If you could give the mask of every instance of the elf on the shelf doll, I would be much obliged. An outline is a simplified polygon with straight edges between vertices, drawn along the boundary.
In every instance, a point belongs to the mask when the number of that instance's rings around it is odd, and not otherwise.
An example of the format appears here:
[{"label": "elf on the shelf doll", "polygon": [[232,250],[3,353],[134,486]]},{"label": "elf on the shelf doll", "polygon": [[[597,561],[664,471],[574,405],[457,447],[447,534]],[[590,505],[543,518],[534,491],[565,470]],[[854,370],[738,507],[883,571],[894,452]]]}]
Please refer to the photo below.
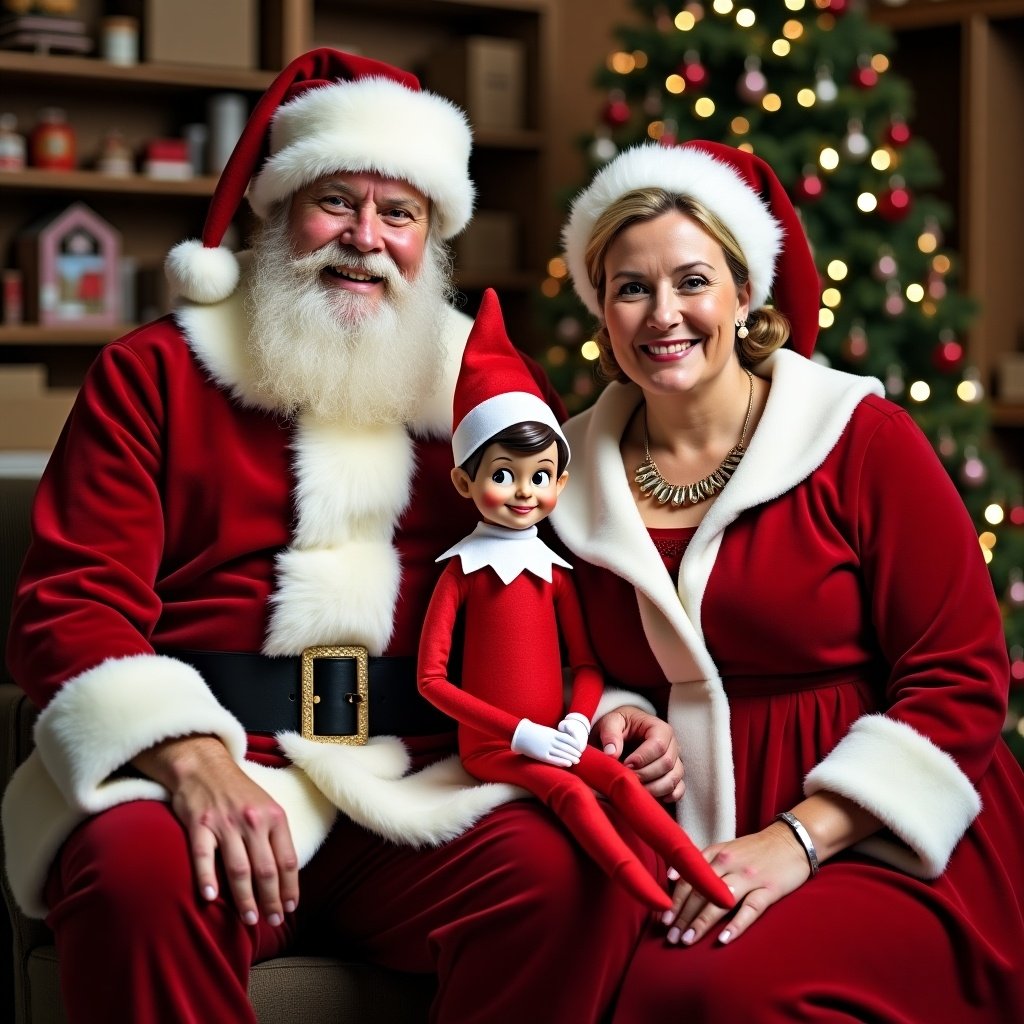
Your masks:
[{"label": "elf on the shelf doll", "polygon": [[[567,479],[568,446],[555,419],[507,337],[495,292],[487,290],[465,350],[454,399],[452,482],[461,495],[474,501],[483,518],[476,530],[437,559],[450,559],[434,590],[421,634],[417,679],[421,694],[458,722],[459,754],[466,770],[478,780],[519,784],[551,808],[596,862],[642,901],[663,912],[672,904],[666,891],[643,866],[604,815],[593,789],[605,795],[636,831],[665,861],[712,901],[726,908],[735,903],[730,891],[689,838],[628,768],[587,741],[604,684],[591,649],[568,564],[538,538],[536,525],[551,512]],[[449,681],[449,658],[459,613],[465,626],[460,686]],[[567,708],[564,701],[560,633],[572,671],[572,694]]]}]

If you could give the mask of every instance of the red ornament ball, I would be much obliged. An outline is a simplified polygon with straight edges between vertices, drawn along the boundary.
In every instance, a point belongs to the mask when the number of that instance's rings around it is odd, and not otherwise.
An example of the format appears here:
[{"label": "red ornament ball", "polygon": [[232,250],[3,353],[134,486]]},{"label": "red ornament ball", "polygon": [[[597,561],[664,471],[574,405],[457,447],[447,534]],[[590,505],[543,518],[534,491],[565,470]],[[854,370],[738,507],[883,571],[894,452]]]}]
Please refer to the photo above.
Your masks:
[{"label": "red ornament ball", "polygon": [[909,213],[912,203],[912,198],[909,190],[902,186],[887,188],[879,197],[877,206],[878,214],[888,221],[893,222],[902,221]]},{"label": "red ornament ball", "polygon": [[688,86],[694,89],[702,89],[707,85],[709,77],[707,69],[698,61],[689,61],[684,63],[679,72]]},{"label": "red ornament ball", "polygon": [[1009,514],[1009,522],[1015,526],[1024,526],[1024,504],[1019,504],[1011,507]]},{"label": "red ornament ball", "polygon": [[889,124],[885,134],[886,141],[893,147],[901,147],[907,144],[912,136],[908,125],[903,120],[894,120]]},{"label": "red ornament ball", "polygon": [[851,78],[854,85],[862,89],[870,89],[877,85],[879,78],[879,74],[869,65],[864,66],[859,66],[853,73]]},{"label": "red ornament ball", "polygon": [[801,202],[813,202],[821,198],[824,192],[824,184],[821,178],[814,172],[807,172],[798,179],[794,187],[795,196]]},{"label": "red ornament ball", "polygon": [[620,99],[613,99],[606,104],[602,113],[602,118],[607,125],[613,128],[617,128],[627,124],[631,116],[631,111],[627,101]]},{"label": "red ornament ball", "polygon": [[947,340],[939,344],[933,352],[933,362],[937,369],[946,373],[956,370],[961,363],[964,355],[963,347],[957,342],[953,340]]}]

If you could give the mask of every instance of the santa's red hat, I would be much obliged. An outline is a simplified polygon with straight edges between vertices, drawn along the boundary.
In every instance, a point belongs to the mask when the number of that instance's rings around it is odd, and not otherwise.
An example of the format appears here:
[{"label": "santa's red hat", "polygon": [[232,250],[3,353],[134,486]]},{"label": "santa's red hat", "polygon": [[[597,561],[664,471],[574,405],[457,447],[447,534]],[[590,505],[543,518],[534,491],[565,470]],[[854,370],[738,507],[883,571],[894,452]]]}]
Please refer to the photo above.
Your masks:
[{"label": "santa's red hat", "polygon": [[585,254],[596,223],[603,212],[618,198],[637,189],[660,188],[695,199],[718,217],[738,242],[750,274],[751,307],[754,311],[769,302],[786,315],[791,324],[790,347],[806,356],[813,351],[817,336],[819,303],[818,276],[805,233],[792,203],[771,167],[756,155],[719,143],[694,139],[674,148],[651,143],[627,149],[601,169],[587,188],[576,197],[562,235],[568,266],[577,293],[592,314],[602,315],[597,293],[586,271]]},{"label": "santa's red hat", "polygon": [[465,348],[454,396],[452,445],[455,465],[460,466],[480,447],[501,431],[521,422],[539,422],[551,427],[565,444],[568,456],[568,446],[555,415],[543,397],[533,377],[507,335],[497,295],[493,289],[486,289],[479,310]]},{"label": "santa's red hat", "polygon": [[255,215],[263,219],[275,201],[288,199],[296,191],[323,176],[340,171],[376,173],[410,183],[432,201],[432,226],[444,240],[460,232],[471,216],[475,193],[468,169],[472,135],[465,114],[449,100],[421,89],[416,77],[389,64],[320,47],[295,59],[278,75],[256,105],[219,180],[211,202],[201,239],[177,244],[167,258],[167,272],[174,292],[197,302],[219,302],[233,292],[240,273],[235,255],[220,244],[246,193]]}]

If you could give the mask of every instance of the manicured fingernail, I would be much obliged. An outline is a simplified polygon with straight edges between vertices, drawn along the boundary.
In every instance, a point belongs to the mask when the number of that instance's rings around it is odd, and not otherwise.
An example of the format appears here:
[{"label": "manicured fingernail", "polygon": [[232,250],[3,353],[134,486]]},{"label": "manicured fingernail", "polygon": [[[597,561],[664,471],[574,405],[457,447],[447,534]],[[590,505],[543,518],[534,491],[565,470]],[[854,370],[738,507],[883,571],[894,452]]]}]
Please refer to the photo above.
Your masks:
[{"label": "manicured fingernail", "polygon": [[680,877],[679,872],[673,867],[669,867],[667,871],[667,876],[670,881],[677,881]]},{"label": "manicured fingernail", "polygon": [[676,927],[672,927],[667,934],[667,941],[671,944],[675,944],[679,941],[680,935],[680,930]]},{"label": "manicured fingernail", "polygon": [[258,919],[256,911],[250,910],[243,914],[243,920],[248,925],[255,925]]},{"label": "manicured fingernail", "polygon": [[729,930],[725,930],[719,934],[719,942],[723,944],[727,944],[731,938],[731,933]]},{"label": "manicured fingernail", "polygon": [[693,928],[689,928],[681,937],[683,943],[687,945],[692,944],[696,937],[695,931]]},{"label": "manicured fingernail", "polygon": [[605,745],[603,749],[605,753],[610,755],[614,755],[616,751],[615,745],[610,743]]},{"label": "manicured fingernail", "polygon": [[293,913],[297,907],[296,901],[292,900],[287,900],[284,905],[285,913]]},{"label": "manicured fingernail", "polygon": [[267,917],[268,923],[273,927],[279,927],[283,922],[283,916],[277,913],[273,913]]},{"label": "manicured fingernail", "polygon": [[666,925],[670,925],[673,921],[675,916],[675,912],[671,909],[664,912],[662,916],[662,923]]},{"label": "manicured fingernail", "polygon": [[215,899],[216,895],[216,889],[212,886],[208,885],[203,888],[202,893],[203,897],[207,900],[211,900]]}]

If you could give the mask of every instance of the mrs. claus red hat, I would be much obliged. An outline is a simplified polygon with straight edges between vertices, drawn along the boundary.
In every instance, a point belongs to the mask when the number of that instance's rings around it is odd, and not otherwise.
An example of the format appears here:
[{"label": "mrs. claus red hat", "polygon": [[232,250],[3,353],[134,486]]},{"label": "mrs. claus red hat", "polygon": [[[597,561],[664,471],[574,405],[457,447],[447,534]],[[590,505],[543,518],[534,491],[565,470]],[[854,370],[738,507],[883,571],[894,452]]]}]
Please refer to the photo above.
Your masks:
[{"label": "mrs. claus red hat", "polygon": [[201,240],[190,240],[173,247],[166,262],[173,291],[195,302],[219,302],[235,291],[240,271],[234,254],[220,244],[246,193],[255,215],[264,218],[274,204],[324,175],[341,171],[376,173],[410,183],[432,201],[432,223],[442,238],[450,238],[463,229],[471,215],[475,193],[468,169],[472,135],[464,113],[449,100],[421,89],[416,77],[389,64],[321,47],[296,58],[276,77],[256,105],[220,177],[210,205]]},{"label": "mrs. claus red hat", "polygon": [[539,422],[551,427],[561,439],[565,439],[554,413],[542,396],[533,377],[507,335],[497,295],[493,289],[486,289],[478,313],[466,344],[454,396],[452,446],[455,465],[460,466],[482,445],[504,429],[522,422]]},{"label": "mrs. claus red hat", "polygon": [[585,255],[597,219],[613,202],[630,191],[653,187],[692,197],[716,215],[731,232],[744,255],[750,275],[752,310],[770,302],[787,317],[792,328],[788,345],[806,357],[813,351],[817,338],[819,302],[818,275],[803,227],[792,203],[771,167],[756,155],[724,144],[694,139],[674,148],[651,143],[625,150],[601,169],[587,188],[576,197],[562,235],[569,271],[578,295],[593,314],[602,315],[596,290],[587,273]]}]

